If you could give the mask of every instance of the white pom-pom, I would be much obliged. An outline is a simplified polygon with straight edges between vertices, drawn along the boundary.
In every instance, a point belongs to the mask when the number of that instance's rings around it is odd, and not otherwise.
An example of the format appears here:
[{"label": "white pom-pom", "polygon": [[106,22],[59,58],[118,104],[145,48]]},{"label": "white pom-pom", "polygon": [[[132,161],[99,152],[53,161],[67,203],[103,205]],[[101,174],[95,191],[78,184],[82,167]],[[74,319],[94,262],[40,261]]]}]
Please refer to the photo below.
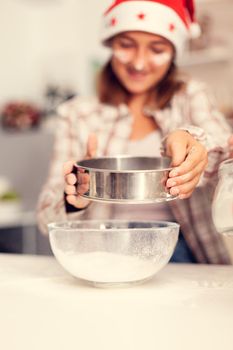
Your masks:
[{"label": "white pom-pom", "polygon": [[201,33],[201,29],[198,23],[194,22],[196,23],[191,23],[190,26],[189,30],[190,34],[190,38],[192,39],[196,39],[200,37]]}]

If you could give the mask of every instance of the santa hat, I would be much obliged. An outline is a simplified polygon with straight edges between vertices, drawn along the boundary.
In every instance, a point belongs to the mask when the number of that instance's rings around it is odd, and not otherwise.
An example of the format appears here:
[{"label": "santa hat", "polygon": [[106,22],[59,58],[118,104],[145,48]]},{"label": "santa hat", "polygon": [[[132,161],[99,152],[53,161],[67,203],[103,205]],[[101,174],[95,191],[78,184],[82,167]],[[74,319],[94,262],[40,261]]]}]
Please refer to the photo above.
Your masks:
[{"label": "santa hat", "polygon": [[116,0],[107,10],[104,14],[103,19],[102,33],[101,38],[103,43],[106,43],[112,37],[124,31],[143,31],[162,36],[170,41],[174,46],[178,55],[182,53],[187,41],[191,38],[197,38],[200,34],[200,29],[195,20],[195,12],[193,0]]}]

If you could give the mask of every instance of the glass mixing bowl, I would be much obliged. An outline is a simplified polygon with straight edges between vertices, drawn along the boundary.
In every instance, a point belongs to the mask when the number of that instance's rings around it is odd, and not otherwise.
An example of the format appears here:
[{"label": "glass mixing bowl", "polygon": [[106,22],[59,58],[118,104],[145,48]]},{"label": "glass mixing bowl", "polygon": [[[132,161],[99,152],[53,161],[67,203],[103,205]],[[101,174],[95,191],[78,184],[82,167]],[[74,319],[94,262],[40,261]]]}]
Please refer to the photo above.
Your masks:
[{"label": "glass mixing bowl", "polygon": [[143,221],[139,221],[135,222],[119,220],[84,220],[80,221],[69,221],[57,223],[52,223],[48,225],[51,248],[57,260],[70,274],[91,284],[98,287],[106,287],[128,285],[142,282],[148,280],[166,265],[172,255],[177,242],[179,231],[179,225],[171,222]]}]

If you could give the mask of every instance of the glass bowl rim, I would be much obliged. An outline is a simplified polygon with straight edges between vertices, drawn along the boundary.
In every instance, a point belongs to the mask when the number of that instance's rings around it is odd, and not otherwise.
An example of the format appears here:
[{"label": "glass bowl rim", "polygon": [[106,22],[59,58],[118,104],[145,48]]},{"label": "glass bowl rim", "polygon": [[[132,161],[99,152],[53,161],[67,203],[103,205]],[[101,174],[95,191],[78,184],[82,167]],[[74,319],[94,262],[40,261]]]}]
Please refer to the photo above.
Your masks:
[{"label": "glass bowl rim", "polygon": [[[108,228],[106,231],[110,232],[115,231],[122,231],[129,230],[132,232],[137,230],[144,231],[151,231],[156,229],[156,231],[164,231],[164,229],[171,228],[175,228],[180,229],[180,225],[178,223],[169,221],[149,220],[133,220],[113,219],[93,219],[89,220],[73,220],[67,221],[67,220],[56,222],[52,222],[48,224],[47,223],[48,230],[49,228],[49,233],[51,233],[51,229],[64,229],[62,230],[72,232],[72,231],[89,232],[99,232],[99,233],[103,232],[100,228],[90,227],[87,228],[83,227],[75,227],[63,226],[61,225],[70,224],[68,223],[73,224],[94,223],[137,223],[148,223],[155,224],[155,226],[153,227],[144,228],[136,227],[132,228],[128,227],[118,228]],[[164,225],[162,226],[157,226],[156,228],[156,225]]]}]

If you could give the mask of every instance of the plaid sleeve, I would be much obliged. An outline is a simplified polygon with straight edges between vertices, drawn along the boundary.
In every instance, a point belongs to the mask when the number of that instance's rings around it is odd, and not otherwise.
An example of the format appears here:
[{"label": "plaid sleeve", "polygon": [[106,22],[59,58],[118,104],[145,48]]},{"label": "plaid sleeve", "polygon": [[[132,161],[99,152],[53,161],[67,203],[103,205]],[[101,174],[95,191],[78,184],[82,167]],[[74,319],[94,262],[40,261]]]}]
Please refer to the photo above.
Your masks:
[{"label": "plaid sleeve", "polygon": [[[187,86],[187,91],[182,97],[184,102],[181,109],[176,108],[182,116],[182,118],[177,112],[173,115],[173,119],[177,119],[177,123],[174,129],[184,130],[190,133],[194,138],[205,146],[208,152],[208,165],[201,179],[200,184],[201,185],[211,180],[212,181],[216,180],[216,175],[220,162],[228,158],[229,154],[228,140],[231,134],[231,129],[225,118],[217,108],[213,97],[210,93],[205,85],[199,82],[191,81]],[[161,153],[164,154],[167,134],[163,139],[161,150]]]},{"label": "plaid sleeve", "polygon": [[203,181],[210,179],[215,175],[216,175],[220,162],[228,158],[229,156],[228,140],[231,134],[231,129],[224,116],[217,108],[213,97],[204,84],[200,84],[199,88],[190,94],[189,105],[190,112],[189,114],[191,127],[187,127],[187,129],[196,139],[204,144],[208,152],[208,165],[203,177]]},{"label": "plaid sleeve", "polygon": [[[47,181],[43,188],[39,197],[37,208],[37,218],[39,227],[43,233],[47,234],[47,224],[51,222],[66,220],[69,214],[67,213],[64,198],[64,188],[63,165],[66,161],[71,160],[76,161],[82,157],[84,153],[83,147],[81,142],[79,142],[79,138],[74,128],[74,118],[76,123],[78,123],[77,117],[72,109],[67,107],[66,108],[62,107],[59,111],[60,115],[57,117],[56,126],[56,132],[53,153]],[[80,215],[81,211],[75,214]]]}]

